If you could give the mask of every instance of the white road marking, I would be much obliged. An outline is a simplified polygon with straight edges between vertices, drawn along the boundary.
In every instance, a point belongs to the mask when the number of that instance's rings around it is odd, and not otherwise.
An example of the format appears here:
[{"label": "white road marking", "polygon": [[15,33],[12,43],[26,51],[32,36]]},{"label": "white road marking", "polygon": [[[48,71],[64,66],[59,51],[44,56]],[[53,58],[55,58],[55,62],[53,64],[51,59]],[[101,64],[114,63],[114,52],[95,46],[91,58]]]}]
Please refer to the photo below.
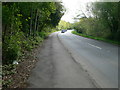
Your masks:
[{"label": "white road marking", "polygon": [[88,44],[99,49],[103,49],[99,47],[91,44],[89,42]]}]

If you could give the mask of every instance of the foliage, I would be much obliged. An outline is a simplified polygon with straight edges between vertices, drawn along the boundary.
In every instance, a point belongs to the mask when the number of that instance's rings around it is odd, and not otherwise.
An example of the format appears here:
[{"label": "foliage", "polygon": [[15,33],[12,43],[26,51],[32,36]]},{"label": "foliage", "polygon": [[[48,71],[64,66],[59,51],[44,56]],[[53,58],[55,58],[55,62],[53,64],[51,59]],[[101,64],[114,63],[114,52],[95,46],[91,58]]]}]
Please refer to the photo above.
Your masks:
[{"label": "foliage", "polygon": [[61,20],[59,23],[58,27],[57,27],[59,30],[64,29],[70,29],[70,25],[72,25],[68,22]]},{"label": "foliage", "polygon": [[63,14],[63,10],[62,5],[58,2],[3,2],[2,7],[2,11],[3,15],[2,20],[3,33],[2,31],[3,41],[3,57],[2,55],[3,64],[12,64],[14,60],[19,60],[19,56],[20,58],[23,54],[25,50],[30,51],[37,45],[41,42],[43,41],[43,39],[47,37],[48,33],[52,32],[52,28],[54,28],[58,25],[59,21]]},{"label": "foliage", "polygon": [[117,45],[120,45],[120,42],[107,39],[99,37],[92,36],[84,34],[79,33],[76,31],[72,31],[72,33],[77,35],[82,36],[84,37],[93,39],[102,41],[110,43]]},{"label": "foliage", "polygon": [[2,15],[3,13],[2,20],[2,59],[3,67],[2,65],[3,70],[3,74],[2,72],[3,78],[2,85],[4,88],[8,88],[11,83],[14,80],[11,78],[13,74],[17,73],[16,70],[15,71],[17,65],[14,65],[13,62],[15,61],[19,62],[23,61],[21,59],[28,55],[26,52],[29,52],[39,44],[52,32],[56,31],[56,27],[58,24],[60,20],[60,19],[64,13],[63,14],[63,9],[61,3],[59,2],[3,2],[2,5]]},{"label": "foliage", "polygon": [[118,8],[120,8],[119,2],[95,2],[91,4],[91,8],[88,9],[90,9],[89,12],[90,10],[93,14],[93,17],[84,17],[79,19],[79,22],[77,22],[73,23],[72,27],[75,29],[76,29],[77,32],[80,33],[91,36],[98,37],[111,40],[115,41],[119,41],[120,39],[120,32],[119,25],[120,27],[119,19],[118,14],[119,16]]},{"label": "foliage", "polygon": [[101,2],[97,3],[99,2],[93,4],[93,13],[97,16],[95,17],[101,20],[101,24],[102,22],[106,27],[110,29],[111,35],[110,36],[111,38],[109,39],[112,39],[117,40],[118,38],[117,37],[119,36],[115,36],[119,33],[120,33],[118,27],[119,25],[118,24],[119,20],[118,17],[119,19],[118,12],[119,14],[118,9],[120,7],[119,3],[120,5],[120,2],[103,2],[99,3]]}]

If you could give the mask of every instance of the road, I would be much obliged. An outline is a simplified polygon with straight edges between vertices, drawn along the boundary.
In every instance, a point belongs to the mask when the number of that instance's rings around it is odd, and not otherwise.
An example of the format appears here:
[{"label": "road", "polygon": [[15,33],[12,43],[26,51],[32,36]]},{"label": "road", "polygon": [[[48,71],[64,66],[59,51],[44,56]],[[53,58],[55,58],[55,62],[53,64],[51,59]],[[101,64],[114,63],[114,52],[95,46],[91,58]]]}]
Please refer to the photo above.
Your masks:
[{"label": "road", "polygon": [[30,76],[28,80],[28,88],[117,88],[118,86],[118,47],[104,42],[90,39],[79,36],[72,34],[70,30],[68,30],[68,31],[64,33],[56,32],[50,35],[49,37],[44,43],[37,56],[39,60],[35,67],[32,71]]}]

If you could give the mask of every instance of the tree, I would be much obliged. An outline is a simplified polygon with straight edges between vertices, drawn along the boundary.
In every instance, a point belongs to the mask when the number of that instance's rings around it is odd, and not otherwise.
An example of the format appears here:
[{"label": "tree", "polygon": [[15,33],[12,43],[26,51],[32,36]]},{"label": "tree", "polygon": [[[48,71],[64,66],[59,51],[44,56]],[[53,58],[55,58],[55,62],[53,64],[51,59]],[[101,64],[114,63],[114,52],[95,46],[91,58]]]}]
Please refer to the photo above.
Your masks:
[{"label": "tree", "polygon": [[[12,60],[18,60],[20,56],[24,53],[24,49],[27,50],[29,50],[42,39],[46,36],[48,32],[52,31],[52,28],[57,26],[63,14],[63,10],[62,6],[60,2],[4,2],[2,5],[2,11],[3,15],[2,22],[3,31],[2,29],[3,43],[3,64],[10,64],[14,61]],[[50,29],[45,29],[48,28]]]},{"label": "tree", "polygon": [[92,13],[91,16],[90,16],[86,18],[84,17],[78,20],[80,21],[73,24],[74,28],[78,31],[77,32],[85,34],[90,35],[97,37],[107,38],[108,39],[117,41],[120,40],[120,30],[119,28],[120,24],[120,20],[119,18],[120,12],[118,12],[118,11],[120,7],[120,2],[95,2],[88,5],[90,6],[87,6],[88,12],[91,12]]},{"label": "tree", "polygon": [[63,20],[62,19],[59,23],[58,28],[61,29],[69,29],[71,24],[70,23]]},{"label": "tree", "polygon": [[111,33],[111,39],[116,39],[116,35],[118,32],[119,31],[118,28],[119,25],[118,24],[119,20],[118,22],[119,18],[118,20],[119,17],[118,16],[119,11],[118,13],[118,9],[120,6],[120,4],[119,6],[120,2],[97,2],[92,5],[94,5],[93,8],[93,12],[97,19],[98,17],[99,21],[100,19],[101,21],[104,25],[110,29]]}]

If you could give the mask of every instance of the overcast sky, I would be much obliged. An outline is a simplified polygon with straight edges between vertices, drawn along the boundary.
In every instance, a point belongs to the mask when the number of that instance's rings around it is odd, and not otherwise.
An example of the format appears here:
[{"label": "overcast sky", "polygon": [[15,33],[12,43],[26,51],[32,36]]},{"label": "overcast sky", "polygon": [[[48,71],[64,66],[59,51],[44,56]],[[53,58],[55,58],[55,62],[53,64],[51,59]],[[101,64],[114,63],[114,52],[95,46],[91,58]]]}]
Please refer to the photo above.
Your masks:
[{"label": "overcast sky", "polygon": [[65,6],[66,10],[66,11],[62,18],[61,19],[61,20],[65,20],[65,21],[73,23],[75,20],[73,18],[77,16],[78,14],[83,13],[79,11],[82,10],[86,15],[89,13],[86,13],[86,5],[87,3],[99,1],[100,2],[116,2],[120,1],[120,0],[60,0],[62,1],[64,6]]},{"label": "overcast sky", "polygon": [[65,20],[65,21],[73,23],[74,21],[74,19],[72,19],[80,13],[83,13],[79,10],[81,10],[85,13],[86,13],[86,9],[85,6],[86,8],[86,3],[92,2],[96,0],[62,0],[64,7],[65,5],[66,11],[62,18],[61,19],[61,20]]}]

